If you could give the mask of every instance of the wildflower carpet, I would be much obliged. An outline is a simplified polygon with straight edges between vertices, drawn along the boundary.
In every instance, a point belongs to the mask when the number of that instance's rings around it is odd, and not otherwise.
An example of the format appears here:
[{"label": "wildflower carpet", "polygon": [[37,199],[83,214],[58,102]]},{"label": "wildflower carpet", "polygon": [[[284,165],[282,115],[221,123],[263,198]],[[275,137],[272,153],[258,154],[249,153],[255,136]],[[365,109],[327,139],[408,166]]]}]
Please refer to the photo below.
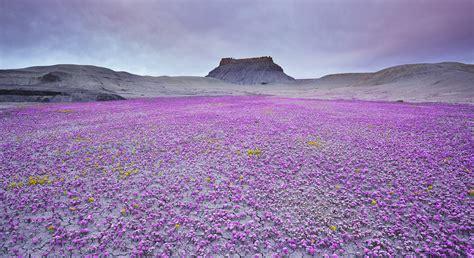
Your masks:
[{"label": "wildflower carpet", "polygon": [[474,256],[472,236],[474,140],[473,135],[474,107],[465,105],[390,103],[386,102],[326,101],[264,97],[178,97],[106,102],[40,105],[6,110],[0,114],[0,255],[163,255],[167,256],[214,255],[306,256],[313,255],[383,255]]}]

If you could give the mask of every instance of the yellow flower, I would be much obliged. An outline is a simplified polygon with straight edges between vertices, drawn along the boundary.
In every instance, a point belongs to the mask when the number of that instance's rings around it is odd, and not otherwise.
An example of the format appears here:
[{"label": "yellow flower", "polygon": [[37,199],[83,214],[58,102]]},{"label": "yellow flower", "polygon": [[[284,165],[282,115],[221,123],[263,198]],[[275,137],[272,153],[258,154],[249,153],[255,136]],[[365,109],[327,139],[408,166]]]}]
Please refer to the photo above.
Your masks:
[{"label": "yellow flower", "polygon": [[69,210],[72,211],[76,211],[76,208],[74,207],[70,207]]},{"label": "yellow flower", "polygon": [[63,113],[71,113],[76,112],[74,110],[66,109],[58,109],[60,110],[56,110],[56,112]]},{"label": "yellow flower", "polygon": [[211,182],[211,178],[209,177],[207,177],[206,180],[207,182]]},{"label": "yellow flower", "polygon": [[432,190],[433,188],[432,184],[431,186],[430,184],[428,187],[429,190]]},{"label": "yellow flower", "polygon": [[36,182],[40,184],[43,184],[50,183],[49,177],[48,176],[44,176],[42,177],[37,177],[37,178]]},{"label": "yellow flower", "polygon": [[55,227],[52,225],[51,225],[46,229],[49,229],[47,230],[51,232],[55,231]]},{"label": "yellow flower", "polygon": [[181,225],[178,223],[175,224],[175,229],[178,230],[181,228]]},{"label": "yellow flower", "polygon": [[96,201],[95,200],[93,197],[92,197],[90,197],[86,200],[91,203]]},{"label": "yellow flower", "polygon": [[30,176],[28,180],[28,184],[31,185],[35,185],[39,182],[31,176]]},{"label": "yellow flower", "polygon": [[121,213],[124,217],[126,214],[126,208],[122,208],[121,211]]},{"label": "yellow flower", "polygon": [[316,141],[308,141],[307,144],[312,146],[319,147],[322,145],[318,142]]},{"label": "yellow flower", "polygon": [[242,174],[239,178],[239,180],[243,180],[244,178],[244,176]]},{"label": "yellow flower", "polygon": [[135,208],[139,208],[140,205],[137,203],[138,204],[134,204],[133,207]]},{"label": "yellow flower", "polygon": [[76,201],[80,198],[76,197],[71,198],[75,201]]},{"label": "yellow flower", "polygon": [[469,190],[469,196],[474,196],[474,189],[470,189],[472,190]]},{"label": "yellow flower", "polygon": [[334,225],[331,225],[330,228],[332,231],[336,231],[337,229],[338,228]]},{"label": "yellow flower", "polygon": [[251,149],[247,150],[247,155],[249,156],[253,156],[253,155],[257,156],[261,156],[262,155],[262,151],[257,148],[255,149]]},{"label": "yellow flower", "polygon": [[377,203],[378,202],[374,199],[372,199],[371,204],[372,205],[376,205]]},{"label": "yellow flower", "polygon": [[336,185],[335,187],[336,189],[340,189],[342,187],[340,185]]}]

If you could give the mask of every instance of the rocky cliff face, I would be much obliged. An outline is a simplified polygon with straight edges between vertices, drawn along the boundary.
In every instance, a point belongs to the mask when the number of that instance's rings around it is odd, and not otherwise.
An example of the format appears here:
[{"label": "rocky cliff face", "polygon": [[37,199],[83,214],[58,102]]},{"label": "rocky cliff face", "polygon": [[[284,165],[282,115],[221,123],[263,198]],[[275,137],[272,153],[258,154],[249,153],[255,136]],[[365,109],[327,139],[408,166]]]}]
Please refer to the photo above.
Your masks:
[{"label": "rocky cliff face", "polygon": [[231,58],[222,58],[218,67],[211,71],[206,77],[213,77],[228,82],[238,84],[266,84],[292,81],[295,79],[285,74],[280,66],[274,63],[272,57],[258,57],[254,58],[237,59]]}]

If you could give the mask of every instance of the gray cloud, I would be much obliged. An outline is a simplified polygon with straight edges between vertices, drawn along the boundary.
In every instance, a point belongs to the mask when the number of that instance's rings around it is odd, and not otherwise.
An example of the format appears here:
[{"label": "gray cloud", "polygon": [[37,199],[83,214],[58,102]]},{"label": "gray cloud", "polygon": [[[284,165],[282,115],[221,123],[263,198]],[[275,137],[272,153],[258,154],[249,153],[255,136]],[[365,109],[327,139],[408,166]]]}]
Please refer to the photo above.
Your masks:
[{"label": "gray cloud", "polygon": [[141,74],[160,75],[204,75],[218,64],[220,58],[229,56],[240,57],[271,55],[290,75],[300,78],[321,76],[327,73],[376,70],[387,66],[404,63],[449,61],[474,62],[474,1],[466,0],[419,0],[381,1],[375,0],[267,1],[227,1],[223,0],[191,1],[104,0],[100,1],[58,0],[0,0],[0,68],[7,68],[64,63],[92,64]]}]

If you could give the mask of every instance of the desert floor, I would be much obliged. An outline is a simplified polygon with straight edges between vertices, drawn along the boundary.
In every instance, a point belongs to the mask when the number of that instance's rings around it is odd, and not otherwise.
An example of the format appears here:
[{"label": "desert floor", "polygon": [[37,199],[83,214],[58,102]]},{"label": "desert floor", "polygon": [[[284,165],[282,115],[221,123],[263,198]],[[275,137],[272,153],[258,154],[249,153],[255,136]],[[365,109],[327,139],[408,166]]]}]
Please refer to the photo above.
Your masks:
[{"label": "desert floor", "polygon": [[474,185],[472,173],[474,161],[474,105],[321,100],[255,96],[229,97],[172,97],[103,102],[48,104],[3,108],[0,113],[0,256],[25,255],[169,255],[173,256],[214,255],[306,256],[311,255],[381,255],[472,256]]}]

